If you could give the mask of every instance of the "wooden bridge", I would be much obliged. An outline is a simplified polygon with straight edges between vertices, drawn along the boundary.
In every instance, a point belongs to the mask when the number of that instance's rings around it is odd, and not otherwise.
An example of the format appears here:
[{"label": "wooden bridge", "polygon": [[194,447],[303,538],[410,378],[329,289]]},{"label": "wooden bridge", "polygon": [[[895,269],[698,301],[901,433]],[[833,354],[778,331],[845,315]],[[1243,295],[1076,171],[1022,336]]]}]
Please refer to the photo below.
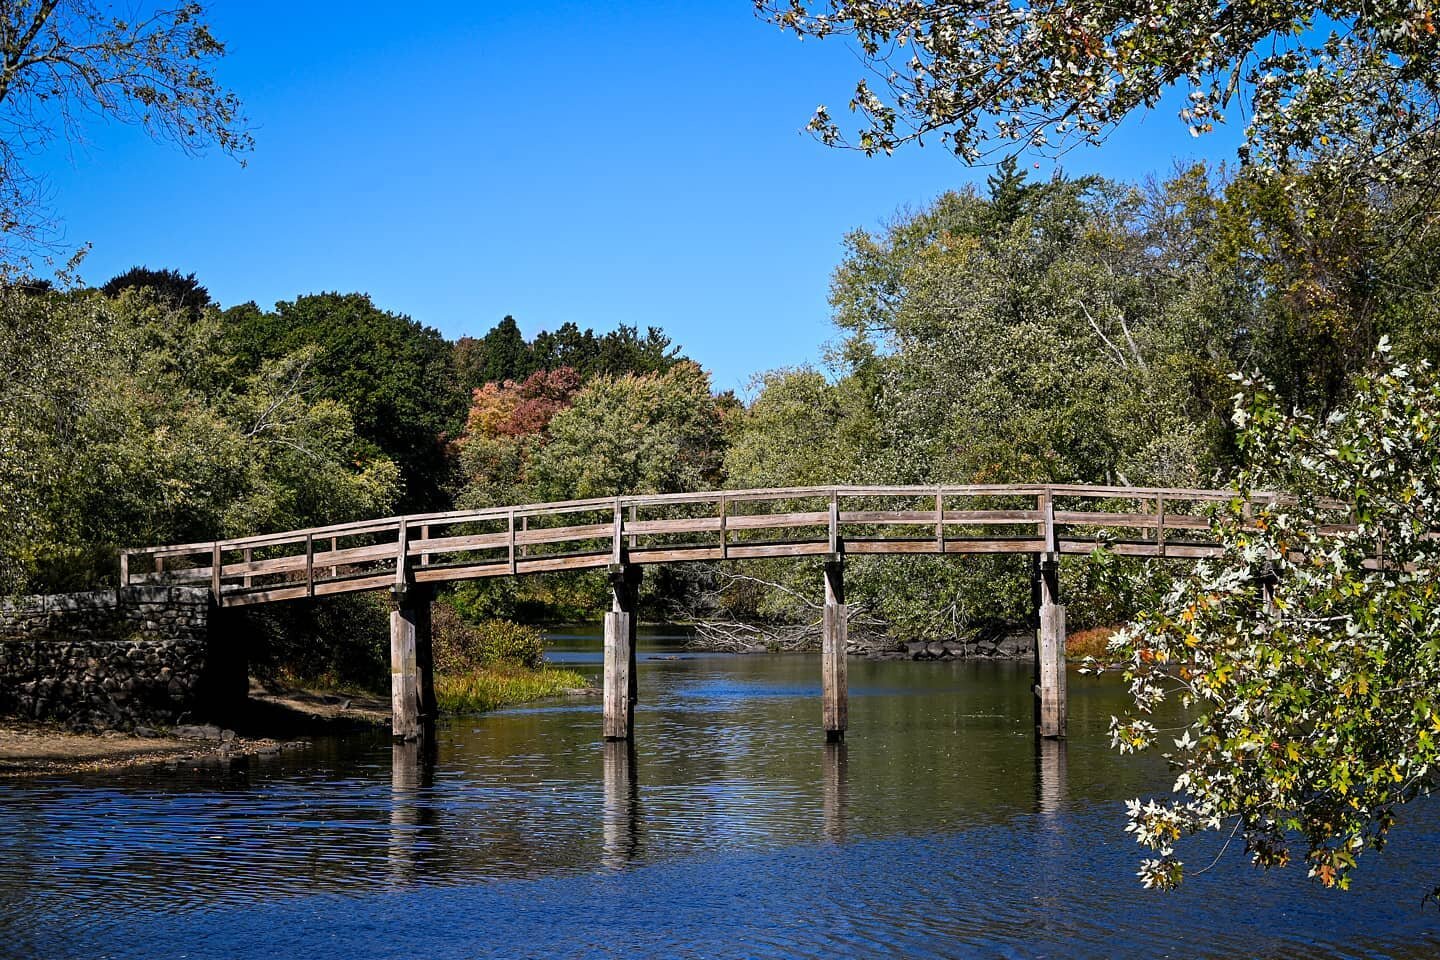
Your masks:
[{"label": "wooden bridge", "polygon": [[635,634],[641,568],[647,564],[791,557],[823,557],[825,589],[822,652],[823,722],[828,741],[842,739],[847,725],[845,555],[1027,554],[1034,558],[1038,629],[1036,662],[1037,726],[1042,737],[1063,737],[1066,723],[1064,612],[1058,589],[1058,559],[1104,547],[1117,555],[1189,560],[1217,554],[1205,506],[1238,496],[1231,490],[1049,485],[830,486],[619,497],[413,515],[219,541],[128,549],[120,553],[120,585],[168,583],[208,584],[217,608],[226,608],[379,589],[392,590],[397,605],[391,620],[393,732],[402,739],[418,738],[434,709],[429,652],[429,601],[433,585],[472,579],[586,569],[609,570],[613,609],[605,615],[604,732],[607,739],[629,739],[636,701]]}]

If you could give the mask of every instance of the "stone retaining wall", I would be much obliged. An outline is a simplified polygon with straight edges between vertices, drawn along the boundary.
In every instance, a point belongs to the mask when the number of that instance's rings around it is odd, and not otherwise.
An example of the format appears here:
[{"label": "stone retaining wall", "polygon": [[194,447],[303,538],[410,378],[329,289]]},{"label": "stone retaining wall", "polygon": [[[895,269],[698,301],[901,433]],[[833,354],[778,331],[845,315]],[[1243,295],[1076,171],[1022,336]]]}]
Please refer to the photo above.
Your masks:
[{"label": "stone retaining wall", "polygon": [[1035,631],[1024,628],[1018,628],[1008,631],[994,632],[965,641],[954,640],[925,642],[909,642],[899,646],[877,649],[858,647],[852,643],[849,653],[861,653],[874,659],[895,660],[959,660],[992,659],[1030,661],[1035,654]]},{"label": "stone retaining wall", "polygon": [[220,686],[217,670],[233,671],[235,664],[222,665],[213,652],[209,590],[201,588],[130,587],[120,590],[0,600],[0,713],[21,718],[60,722],[76,728],[130,729],[138,725],[166,725],[205,715],[202,706],[214,707],[212,692]]}]

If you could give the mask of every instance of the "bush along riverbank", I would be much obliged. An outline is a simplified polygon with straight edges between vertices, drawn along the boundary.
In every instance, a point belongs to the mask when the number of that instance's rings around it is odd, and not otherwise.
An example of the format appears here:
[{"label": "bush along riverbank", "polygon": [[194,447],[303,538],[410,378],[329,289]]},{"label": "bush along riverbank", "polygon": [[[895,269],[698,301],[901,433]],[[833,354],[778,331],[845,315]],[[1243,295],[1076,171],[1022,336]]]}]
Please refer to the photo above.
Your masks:
[{"label": "bush along riverbank", "polygon": [[550,697],[565,696],[589,696],[599,693],[580,673],[548,665],[544,658],[544,637],[538,628],[497,619],[469,625],[448,605],[436,604],[433,610],[432,634],[435,663],[435,686],[437,706],[442,715],[476,713]]}]

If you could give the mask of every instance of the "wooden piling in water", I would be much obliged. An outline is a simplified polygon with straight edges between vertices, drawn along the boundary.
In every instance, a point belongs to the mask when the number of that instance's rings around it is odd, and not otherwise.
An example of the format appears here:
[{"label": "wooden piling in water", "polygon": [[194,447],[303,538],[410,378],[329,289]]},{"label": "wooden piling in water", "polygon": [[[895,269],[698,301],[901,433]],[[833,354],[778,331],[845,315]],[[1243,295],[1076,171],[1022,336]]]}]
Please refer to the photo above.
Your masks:
[{"label": "wooden piling in water", "polygon": [[633,715],[630,696],[630,682],[632,655],[630,636],[631,613],[611,610],[604,615],[604,678],[603,701],[603,735],[606,740],[628,740],[633,733]]},{"label": "wooden piling in water", "polygon": [[1062,738],[1066,736],[1067,716],[1067,698],[1065,656],[1065,608],[1059,597],[1059,559],[1053,555],[1047,555],[1038,561],[1036,590],[1038,606],[1038,623],[1035,660],[1035,680],[1037,733],[1044,738]]},{"label": "wooden piling in water", "polygon": [[[605,619],[604,732],[605,739],[629,739],[633,732],[634,708],[638,701],[637,640],[639,588],[642,576],[642,568],[622,562],[610,565],[610,579],[612,595],[612,609]],[[618,617],[613,624],[611,617]]]},{"label": "wooden piling in water", "polygon": [[825,601],[823,611],[822,660],[822,719],[827,743],[843,742],[848,720],[848,686],[847,669],[848,609],[845,603],[843,575],[843,559],[837,554],[825,563]]},{"label": "wooden piling in water", "polygon": [[433,677],[422,679],[420,647],[426,650],[426,666],[429,666],[430,622],[428,593],[405,587],[396,587],[393,592],[397,607],[391,612],[391,664],[392,734],[397,740],[422,740],[427,717],[425,700],[427,687],[433,703]]}]

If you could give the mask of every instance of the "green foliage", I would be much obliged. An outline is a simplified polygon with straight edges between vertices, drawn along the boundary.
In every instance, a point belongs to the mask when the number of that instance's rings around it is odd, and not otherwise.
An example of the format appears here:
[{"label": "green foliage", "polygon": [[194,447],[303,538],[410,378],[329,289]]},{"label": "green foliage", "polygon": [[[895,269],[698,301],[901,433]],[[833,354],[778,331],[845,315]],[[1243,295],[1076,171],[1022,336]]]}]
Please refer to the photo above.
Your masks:
[{"label": "green foliage", "polygon": [[207,289],[198,282],[194,273],[183,275],[172,269],[155,270],[142,266],[137,266],[110,279],[100,289],[107,297],[115,298],[128,289],[148,288],[153,291],[158,301],[174,309],[184,309],[196,315],[213,302]]},{"label": "green foliage", "polygon": [[451,347],[438,332],[407,317],[377,308],[366,294],[325,293],[278,303],[274,311],[262,312],[252,303],[225,311],[227,345],[241,371],[259,374],[267,363],[309,349],[310,388],[316,396],[344,405],[352,418],[356,434],[369,444],[368,456],[391,459],[399,468],[404,490],[397,507],[404,512],[448,507],[452,480],[448,442],[458,433],[465,404],[452,370]]},{"label": "green foliage", "polygon": [[313,355],[304,351],[266,363],[252,373],[236,376],[222,345],[220,317],[214,311],[177,311],[147,290],[129,290],[113,301],[92,293],[28,295],[17,287],[0,288],[0,368],[15,372],[0,384],[0,589],[73,590],[112,581],[119,545],[192,541],[371,516],[388,511],[398,491],[394,464],[363,453],[345,407],[311,397]]},{"label": "green foliage", "polygon": [[455,343],[455,365],[461,382],[468,392],[488,384],[523,380],[535,373],[570,368],[584,380],[599,376],[662,373],[686,359],[660,329],[650,326],[642,337],[636,327],[620,325],[616,330],[597,336],[592,329],[581,330],[576,324],[567,322],[555,331],[542,331],[530,342],[525,341],[513,317],[507,316],[481,338],[463,337]]},{"label": "green foliage", "polygon": [[436,677],[436,696],[440,712],[447,714],[471,714],[550,697],[562,696],[570,691],[585,689],[586,682],[583,676],[573,671],[554,668],[534,669],[511,666],[483,667],[467,674]]},{"label": "green foliage", "polygon": [[573,397],[572,404],[550,420],[544,444],[531,458],[527,479],[537,501],[710,489],[720,481],[723,429],[723,416],[710,390],[709,377],[694,363],[684,362],[663,374],[595,379]]},{"label": "green foliage", "polygon": [[[1393,364],[1357,381],[1354,397],[1327,419],[1283,411],[1268,385],[1246,380],[1234,412],[1248,466],[1240,478],[1237,497],[1215,516],[1211,531],[1224,545],[1223,557],[1202,563],[1110,646],[1125,663],[1136,711],[1112,722],[1112,738],[1121,751],[1169,747],[1149,716],[1160,702],[1176,697],[1189,711],[1190,723],[1166,753],[1177,771],[1174,799],[1131,802],[1129,830],[1157,855],[1142,862],[1140,875],[1147,886],[1174,887],[1184,874],[1174,846],[1187,835],[1214,830],[1242,838],[1254,863],[1269,868],[1302,856],[1311,876],[1327,886],[1345,887],[1361,853],[1384,846],[1400,805],[1432,790],[1440,722],[1440,588],[1440,547],[1433,534],[1440,520],[1440,389],[1428,365]],[[1263,489],[1286,493],[1250,513],[1244,499]]]},{"label": "green foliage", "polygon": [[850,36],[871,76],[859,82],[849,106],[863,118],[851,141],[821,105],[809,126],[825,143],[855,146],[869,155],[937,135],[955,154],[972,163],[999,149],[1063,149],[1081,142],[1098,143],[1126,116],[1153,108],[1171,87],[1186,94],[1180,118],[1196,136],[1213,129],[1231,107],[1242,108],[1248,124],[1242,158],[1259,166],[1286,167],[1301,161],[1363,167],[1376,183],[1423,172],[1406,168],[1405,151],[1431,147],[1440,98],[1440,45],[1432,12],[1422,5],[1288,2],[1253,6],[1183,1],[1153,8],[1103,3],[1016,3],[1000,0],[961,4],[894,0],[753,0],[762,16],[801,37]]},{"label": "green foliage", "polygon": [[504,664],[537,669],[544,663],[544,638],[537,628],[504,620],[487,620],[476,623],[466,622],[455,608],[443,602],[434,605],[432,612],[432,633],[436,671],[442,674],[463,674],[485,666]]},{"label": "green foliage", "polygon": [[227,628],[233,636],[244,637],[252,674],[286,683],[330,689],[361,689],[379,692],[388,691],[390,668],[388,597],[380,593],[363,593],[326,598],[323,602],[270,604],[228,609],[224,615],[240,621]]}]

